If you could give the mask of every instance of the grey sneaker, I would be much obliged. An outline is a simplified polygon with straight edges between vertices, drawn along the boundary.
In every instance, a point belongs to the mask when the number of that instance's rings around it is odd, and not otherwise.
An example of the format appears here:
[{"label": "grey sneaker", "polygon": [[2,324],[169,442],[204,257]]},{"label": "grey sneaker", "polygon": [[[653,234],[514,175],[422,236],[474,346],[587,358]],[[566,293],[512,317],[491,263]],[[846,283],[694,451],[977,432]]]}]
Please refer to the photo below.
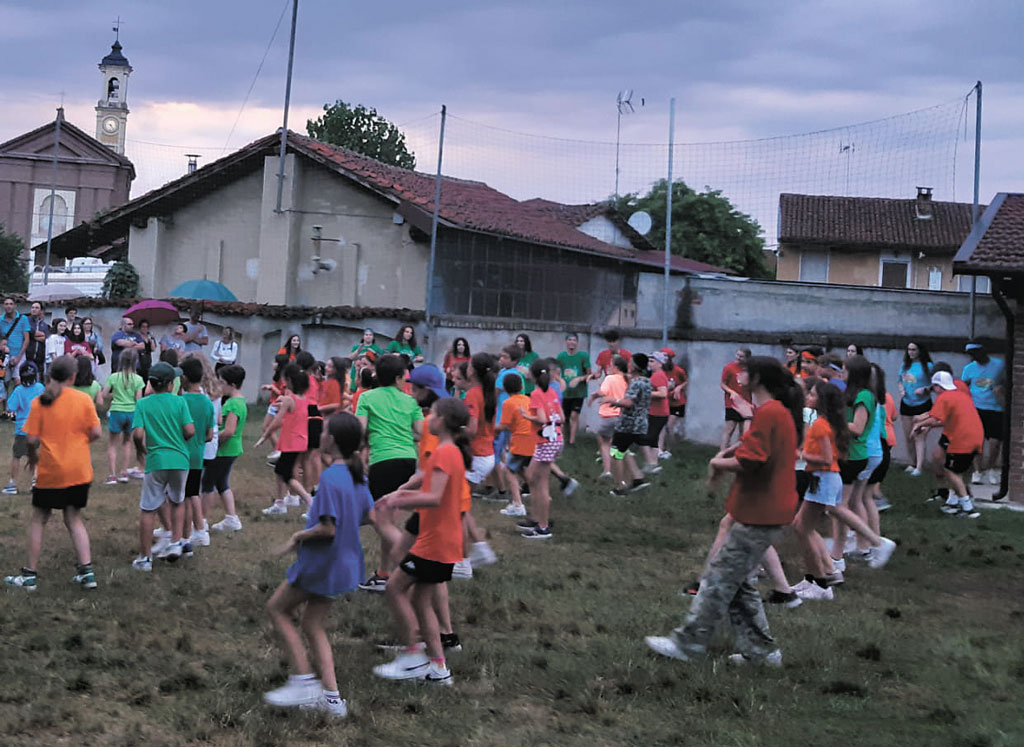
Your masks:
[{"label": "grey sneaker", "polygon": [[568,482],[563,489],[563,494],[567,496],[571,495],[579,488],[579,484],[577,480],[570,478]]},{"label": "grey sneaker", "polygon": [[152,572],[152,560],[150,556],[142,557],[144,556],[138,556],[133,560],[132,565],[133,570],[144,572]]}]

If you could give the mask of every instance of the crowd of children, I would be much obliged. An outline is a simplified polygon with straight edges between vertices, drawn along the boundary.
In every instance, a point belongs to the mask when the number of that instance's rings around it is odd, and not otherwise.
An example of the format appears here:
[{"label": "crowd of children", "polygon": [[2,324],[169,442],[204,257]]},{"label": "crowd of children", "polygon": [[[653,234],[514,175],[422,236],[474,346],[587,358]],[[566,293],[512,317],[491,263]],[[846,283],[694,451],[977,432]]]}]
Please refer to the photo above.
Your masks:
[{"label": "crowd of children", "polygon": [[[525,333],[496,355],[471,351],[465,338],[457,338],[441,367],[424,363],[412,326],[405,325],[385,352],[369,329],[347,355],[319,363],[292,334],[275,358],[267,414],[254,448],[273,439],[274,502],[262,512],[273,517],[301,505],[306,525],[276,551],[297,556],[266,607],[285,644],[293,671],[286,685],[265,694],[269,705],[311,707],[345,716],[324,623],[333,599],[356,588],[383,593],[401,636],[396,659],[373,670],[381,677],[453,684],[446,656],[462,647],[452,627],[447,582],[499,561],[471,513],[473,495],[499,501],[525,540],[550,540],[553,535],[551,477],[570,495],[580,484],[557,466],[558,457],[577,437],[584,404],[596,403],[599,474],[617,499],[648,488],[685,416],[688,377],[670,348],[630,355],[613,332],[593,365],[573,332],[556,358],[540,357]],[[773,581],[769,600],[792,608],[805,600],[832,600],[851,558],[881,569],[896,547],[881,531],[879,512],[887,507],[879,487],[889,465],[896,418],[902,415],[915,475],[924,467],[924,432],[942,426],[940,495],[945,514],[976,516],[965,475],[974,466],[976,481],[992,474],[1002,370],[978,344],[967,346],[974,359],[959,381],[913,342],[899,374],[900,410],[886,392],[884,372],[852,345],[845,356],[789,347],[785,363],[740,349],[721,374],[726,416],[720,451],[710,462],[709,484],[734,473],[725,514],[701,578],[687,589],[695,596],[687,620],[670,635],[646,639],[652,650],[683,661],[705,652],[716,626],[727,614],[737,635],[737,662],[782,663],[751,578],[762,565]],[[210,533],[242,531],[229,474],[242,452],[247,409],[241,390],[247,372],[222,360],[215,371],[203,353],[179,354],[171,344],[141,377],[135,349],[121,350],[117,369],[101,388],[84,356],[55,355],[45,388],[34,366],[26,364],[6,403],[16,420],[9,494],[16,494],[22,459],[34,475],[27,565],[7,585],[35,590],[43,527],[53,509],[62,509],[79,558],[74,580],[87,589],[97,587],[82,516],[92,478],[89,443],[101,435],[96,408],[108,404],[108,485],[140,478],[139,552],[131,568],[148,573],[155,558],[173,562],[210,543]],[[789,586],[774,548],[790,525],[805,565],[805,579]],[[367,577],[359,528],[371,522],[381,542],[378,566]],[[217,496],[224,518],[210,525]],[[292,618],[301,610],[301,633]]]}]

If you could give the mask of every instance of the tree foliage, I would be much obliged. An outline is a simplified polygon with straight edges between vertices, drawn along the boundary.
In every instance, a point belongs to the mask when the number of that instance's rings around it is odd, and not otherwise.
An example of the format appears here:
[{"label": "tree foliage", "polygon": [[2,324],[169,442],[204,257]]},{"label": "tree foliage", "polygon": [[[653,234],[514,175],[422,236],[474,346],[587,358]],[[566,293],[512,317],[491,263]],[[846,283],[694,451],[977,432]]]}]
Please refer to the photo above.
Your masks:
[{"label": "tree foliage", "polygon": [[17,235],[5,232],[1,223],[0,225],[0,291],[11,293],[27,291],[28,283],[27,261],[24,243]]},{"label": "tree foliage", "polygon": [[[754,219],[736,209],[719,190],[695,191],[680,180],[673,182],[672,229],[671,252],[680,256],[725,268],[750,278],[772,278],[773,274],[763,254],[764,242],[760,235],[760,226]],[[656,247],[663,247],[665,242],[667,195],[667,180],[660,180],[646,195],[630,194],[616,199],[615,204],[620,213],[627,217],[637,210],[644,210],[652,216],[652,228],[647,237]]]},{"label": "tree foliage", "polygon": [[339,99],[333,104],[323,105],[324,115],[314,120],[307,120],[307,133],[312,138],[348,149],[387,164],[409,169],[415,168],[415,155],[408,150],[404,134],[392,123],[378,114],[376,110],[359,104],[352,106]]},{"label": "tree foliage", "polygon": [[108,270],[105,276],[102,288],[102,294],[105,299],[112,299],[133,298],[138,297],[140,288],[140,278],[134,266],[129,261],[116,261]]}]

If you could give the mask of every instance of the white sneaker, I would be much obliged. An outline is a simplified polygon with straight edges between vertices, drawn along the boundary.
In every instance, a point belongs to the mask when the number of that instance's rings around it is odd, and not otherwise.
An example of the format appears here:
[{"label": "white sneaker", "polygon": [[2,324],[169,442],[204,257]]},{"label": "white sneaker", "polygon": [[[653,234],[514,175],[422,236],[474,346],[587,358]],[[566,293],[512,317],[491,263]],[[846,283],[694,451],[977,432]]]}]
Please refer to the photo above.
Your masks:
[{"label": "white sneaker", "polygon": [[648,636],[644,639],[647,646],[654,652],[667,657],[683,661],[689,661],[689,657],[678,645],[672,637],[652,636]]},{"label": "white sneaker", "polygon": [[970,496],[961,498],[959,508],[959,517],[976,518],[981,515],[976,509]]},{"label": "white sneaker", "polygon": [[160,552],[154,552],[154,556],[172,563],[177,561],[182,555],[184,551],[182,540],[177,542],[169,542],[165,548]]},{"label": "white sneaker", "polygon": [[997,469],[993,468],[988,471],[988,481],[990,485],[997,486],[1001,484],[1001,471]]},{"label": "white sneaker", "polygon": [[402,653],[391,662],[375,666],[372,671],[376,676],[388,679],[400,680],[411,679],[424,679],[431,669],[430,661],[424,652],[419,651],[414,653]]},{"label": "white sneaker", "polygon": [[868,566],[873,569],[879,569],[885,566],[889,561],[896,548],[896,543],[890,539],[882,536],[880,545],[872,548],[871,555],[868,561]]},{"label": "white sneaker", "polygon": [[288,493],[284,498],[284,505],[287,507],[296,507],[301,504],[301,500],[299,496]]},{"label": "white sneaker", "polygon": [[642,470],[644,474],[650,475],[660,473],[662,469],[661,465],[653,464],[645,464]]},{"label": "white sneaker", "polygon": [[845,558],[839,559],[832,558],[834,569],[836,571],[843,573],[846,571],[846,562]]},{"label": "white sneaker", "polygon": [[671,458],[672,454],[668,451],[659,451],[658,456],[659,460],[665,460]]},{"label": "white sneaker", "polygon": [[146,557],[138,556],[133,560],[132,565],[133,570],[145,572],[152,572],[152,562],[151,557]]},{"label": "white sneaker", "polygon": [[612,479],[613,477],[612,473],[610,472],[603,472],[599,475],[599,479]]},{"label": "white sneaker", "polygon": [[347,700],[340,698],[328,698],[321,693],[320,699],[312,703],[306,703],[299,705],[299,709],[307,711],[320,711],[333,718],[344,718],[348,717]]},{"label": "white sneaker", "polygon": [[473,570],[471,562],[467,557],[454,564],[452,572],[452,579],[471,579],[473,576]]},{"label": "white sneaker", "polygon": [[735,666],[756,665],[777,668],[781,668],[783,664],[781,651],[777,649],[758,659],[752,658],[740,653],[731,654],[726,661],[731,665]]},{"label": "white sneaker", "polygon": [[223,532],[242,531],[242,525],[237,515],[226,515],[223,520],[210,526],[210,531]]},{"label": "white sneaker", "polygon": [[2,493],[6,495],[17,495],[17,487],[14,481],[12,479],[7,485],[7,486],[3,488]]},{"label": "white sneaker", "polygon": [[283,503],[279,503],[275,501],[275,503],[261,511],[265,515],[278,515],[287,514],[287,507]]},{"label": "white sneaker", "polygon": [[954,515],[960,512],[960,498],[952,493],[951,492],[941,509],[942,512],[948,515]]},{"label": "white sneaker", "polygon": [[291,707],[316,703],[322,696],[322,686],[319,680],[315,678],[296,679],[293,675],[286,684],[281,687],[263,694],[264,701],[270,705],[281,707]]},{"label": "white sneaker", "polygon": [[493,550],[486,541],[473,543],[470,553],[469,560],[474,568],[484,567],[497,563],[498,559]]},{"label": "white sneaker", "polygon": [[971,479],[971,484],[979,485],[984,483],[984,474],[980,471],[973,471]]},{"label": "white sneaker", "polygon": [[210,539],[208,531],[202,530],[194,530],[189,537],[189,541],[193,546],[204,547],[210,546]]},{"label": "white sneaker", "polygon": [[915,467],[916,468],[911,469],[909,473],[911,476],[916,477],[920,476],[923,472],[921,470]]},{"label": "white sneaker", "polygon": [[568,482],[562,491],[564,495],[569,496],[573,494],[579,487],[580,485],[576,479],[570,478]]},{"label": "white sneaker", "polygon": [[511,503],[509,503],[506,507],[500,510],[499,513],[506,516],[517,517],[525,516],[527,512],[524,505],[517,506]]},{"label": "white sneaker", "polygon": [[151,557],[160,557],[161,553],[163,553],[171,543],[171,534],[169,531],[164,535],[159,536],[151,549]]},{"label": "white sneaker", "polygon": [[281,455],[280,451],[275,450],[271,452],[268,455],[266,460],[271,466],[275,466]]},{"label": "white sneaker", "polygon": [[915,465],[907,465],[905,469],[906,474],[907,473],[913,473],[916,469]]},{"label": "white sneaker", "polygon": [[153,535],[154,539],[170,539],[172,535],[171,531],[162,527],[157,527],[153,529]]},{"label": "white sneaker", "polygon": [[832,587],[823,588],[816,583],[809,581],[805,580],[793,587],[793,591],[800,599],[822,601],[820,600],[831,601],[834,599],[834,592]]},{"label": "white sneaker", "polygon": [[452,686],[454,682],[452,674],[450,670],[447,666],[442,667],[430,661],[428,670],[426,674],[423,678],[424,683],[445,686]]}]

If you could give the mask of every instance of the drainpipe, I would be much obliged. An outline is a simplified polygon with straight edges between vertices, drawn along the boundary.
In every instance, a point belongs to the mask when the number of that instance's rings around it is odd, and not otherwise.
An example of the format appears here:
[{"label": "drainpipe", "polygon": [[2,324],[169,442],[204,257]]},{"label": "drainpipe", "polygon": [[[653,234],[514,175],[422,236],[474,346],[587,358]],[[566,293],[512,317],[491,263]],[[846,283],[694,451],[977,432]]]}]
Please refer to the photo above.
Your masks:
[{"label": "drainpipe", "polygon": [[992,277],[992,295],[1006,319],[1007,347],[1005,366],[1005,384],[1003,430],[1001,448],[1002,463],[1000,487],[999,492],[992,497],[994,501],[1002,500],[1009,494],[1009,477],[1011,450],[1011,437],[1013,398],[1013,369],[1015,353],[1015,318],[1003,292],[1002,282]]}]

